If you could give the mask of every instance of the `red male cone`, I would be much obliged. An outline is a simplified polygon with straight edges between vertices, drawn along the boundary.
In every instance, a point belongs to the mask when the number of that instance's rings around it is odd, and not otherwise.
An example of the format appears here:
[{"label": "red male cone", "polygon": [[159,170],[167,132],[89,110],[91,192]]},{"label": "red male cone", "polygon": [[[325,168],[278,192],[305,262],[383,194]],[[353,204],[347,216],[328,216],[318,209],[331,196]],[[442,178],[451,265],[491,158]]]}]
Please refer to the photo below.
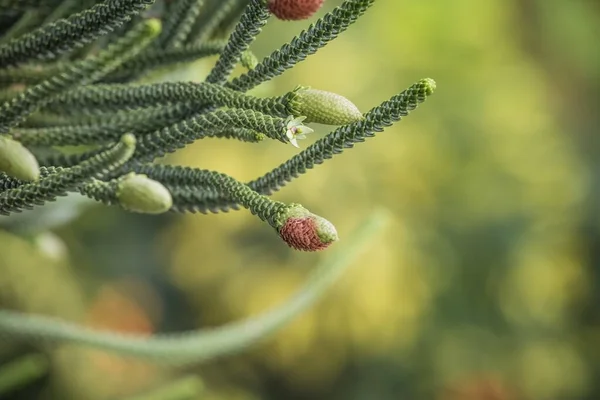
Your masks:
[{"label": "red male cone", "polygon": [[271,13],[281,20],[302,20],[310,17],[320,9],[324,2],[324,0],[267,0],[267,5]]},{"label": "red male cone", "polygon": [[310,212],[303,207],[297,204],[292,204],[283,217],[283,223],[278,230],[280,237],[291,247],[298,250],[307,251],[318,251],[327,248],[329,245],[338,240],[338,234],[333,224],[324,218]]}]

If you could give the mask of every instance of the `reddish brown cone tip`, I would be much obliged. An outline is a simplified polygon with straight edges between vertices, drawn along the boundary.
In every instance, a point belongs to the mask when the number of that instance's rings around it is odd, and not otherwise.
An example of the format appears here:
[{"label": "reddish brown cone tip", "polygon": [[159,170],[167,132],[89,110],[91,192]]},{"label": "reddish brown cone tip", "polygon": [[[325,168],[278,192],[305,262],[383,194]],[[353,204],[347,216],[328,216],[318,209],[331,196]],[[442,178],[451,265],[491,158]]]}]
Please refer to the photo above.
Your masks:
[{"label": "reddish brown cone tip", "polygon": [[324,2],[324,0],[268,0],[267,4],[271,13],[281,20],[302,20],[310,17],[320,9]]},{"label": "reddish brown cone tip", "polygon": [[337,231],[331,222],[323,218],[313,214],[304,209],[302,209],[290,216],[279,230],[280,237],[292,248],[303,251],[319,251],[326,248],[338,239]]}]

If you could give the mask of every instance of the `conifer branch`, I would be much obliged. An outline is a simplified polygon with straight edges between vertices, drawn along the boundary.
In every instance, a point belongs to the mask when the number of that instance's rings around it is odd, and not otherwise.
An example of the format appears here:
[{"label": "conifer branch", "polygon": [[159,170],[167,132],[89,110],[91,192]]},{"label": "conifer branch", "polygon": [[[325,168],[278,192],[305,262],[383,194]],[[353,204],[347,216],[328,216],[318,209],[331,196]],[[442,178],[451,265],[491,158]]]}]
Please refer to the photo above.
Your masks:
[{"label": "conifer branch", "polygon": [[157,45],[161,48],[175,48],[179,47],[186,42],[187,38],[193,27],[194,23],[198,17],[204,4],[204,0],[178,0],[172,7],[169,14],[164,23],[164,29],[157,41]]},{"label": "conifer branch", "polygon": [[221,24],[239,2],[239,0],[221,0],[220,2],[216,2],[216,9],[211,13],[205,12],[206,15],[202,15],[196,20],[188,38],[189,43],[196,44],[203,43],[211,38],[219,24]]},{"label": "conifer branch", "polygon": [[[103,115],[74,119],[71,125],[61,124],[44,128],[15,128],[12,132],[13,138],[29,146],[53,146],[102,144],[116,140],[125,133],[130,132],[137,136],[154,131],[173,124],[181,120],[191,113],[194,108],[192,103],[183,103],[164,106],[147,108],[130,112],[115,113],[107,116]],[[67,123],[69,119],[53,121]]]},{"label": "conifer branch", "polygon": [[[167,212],[217,212],[244,207],[270,226],[288,246],[301,251],[322,251],[338,239],[336,228],[324,218],[312,213],[299,204],[276,201],[266,197],[310,169],[374,135],[410,113],[435,90],[435,81],[424,79],[364,114],[349,100],[337,94],[301,86],[279,96],[261,98],[245,92],[277,76],[318,51],[354,23],[376,1],[372,0],[347,0],[259,63],[249,48],[271,15],[281,20],[307,19],[323,5],[323,0],[177,0],[138,16],[155,0],[0,0],[0,130],[0,214],[8,215],[46,203],[73,191],[106,205],[116,205],[130,212],[157,214]],[[240,349],[265,337],[312,303],[337,276],[381,219],[373,217],[358,235],[340,246],[332,259],[319,266],[303,290],[282,307],[258,317],[215,329],[142,338],[96,332],[49,318],[0,310],[0,334],[78,343],[175,364],[184,364],[209,360]],[[156,159],[203,138],[222,138],[255,143],[268,138],[299,147],[297,142],[311,132],[309,122],[340,126],[260,178],[244,183],[219,171],[151,163]],[[135,82],[148,71],[217,54],[221,55],[203,83],[169,82],[150,84]],[[229,82],[229,76],[238,63],[250,70]],[[53,146],[84,145],[78,152],[64,153]],[[213,39],[224,37],[232,23],[239,19],[227,41]],[[156,12],[164,13],[159,20],[147,19]]]},{"label": "conifer branch", "polygon": [[[234,202],[241,205],[267,223],[277,231],[285,242],[296,249],[310,251],[319,250],[326,247],[337,239],[337,233],[331,224],[324,219],[311,213],[299,204],[287,204],[270,199],[253,191],[250,187],[225,174],[214,171],[204,170],[194,170],[195,186],[205,188],[209,191],[220,193]],[[163,181],[162,166],[156,165],[143,172],[148,172],[147,176],[158,181]],[[176,194],[183,194],[180,189]],[[311,221],[302,223],[306,220]],[[172,167],[168,167],[172,171]]]},{"label": "conifer branch", "polygon": [[0,214],[8,215],[12,212],[19,212],[25,209],[29,209],[36,205],[42,205],[46,202],[55,200],[58,196],[62,196],[75,189],[78,185],[92,177],[101,177],[113,171],[124,163],[132,156],[135,149],[135,138],[131,135],[125,135],[119,143],[78,165],[44,177],[35,183],[27,183],[15,188],[6,190],[0,193]]},{"label": "conifer branch", "polygon": [[261,30],[261,28],[265,25],[270,14],[263,0],[249,0],[248,5],[243,14],[240,21],[236,26],[230,36],[227,44],[222,54],[206,79],[206,82],[221,84],[225,82],[236,64],[240,59],[243,52],[247,50],[249,46]]},{"label": "conifer branch", "polygon": [[9,128],[15,126],[29,114],[49,103],[58,95],[76,86],[94,81],[101,78],[127,59],[134,56],[149,43],[160,31],[160,22],[156,20],[148,20],[141,24],[115,43],[99,54],[82,61],[74,63],[66,72],[51,78],[27,90],[9,102],[4,103],[0,108],[0,133],[7,133]]},{"label": "conifer branch", "polygon": [[289,44],[285,44],[262,61],[253,69],[227,83],[226,86],[239,91],[247,91],[260,84],[281,74],[299,62],[304,60],[307,56],[315,53],[344,31],[352,24],[373,4],[375,0],[346,0],[343,4],[333,10],[297,36],[293,38]]},{"label": "conifer branch", "polygon": [[[198,60],[206,57],[220,54],[225,47],[226,41],[218,40],[195,45],[188,45],[181,47],[172,47],[164,49],[156,48],[147,49],[136,56],[124,62],[112,72],[102,79],[103,82],[120,82],[133,75],[138,76],[144,73],[166,67]],[[0,86],[14,84],[36,84],[55,75],[66,72],[70,65],[64,62],[56,62],[51,64],[37,65],[25,65],[0,69]],[[252,63],[254,59],[252,54],[247,51],[242,56],[245,65]]]},{"label": "conifer branch", "polygon": [[[296,248],[319,247],[322,236],[309,235],[300,240],[295,233],[334,229],[301,207],[271,201],[265,197],[308,170],[371,136],[406,115],[434,91],[435,83],[426,78],[364,115],[347,99],[337,94],[300,86],[280,96],[260,98],[243,92],[280,74],[330,42],[351,25],[373,4],[375,0],[347,0],[271,55],[258,63],[248,48],[271,14],[282,20],[306,18],[320,8],[324,1],[298,2],[283,0],[250,0],[243,10],[244,0],[217,1],[185,0],[168,5],[163,33],[158,33],[158,21],[138,19],[123,25],[153,1],[107,0],[100,4],[52,23],[0,46],[0,59],[10,60],[0,72],[0,84],[20,84],[3,93],[4,104],[0,108],[0,141],[0,188],[15,197],[7,207],[30,207],[16,193],[21,189],[45,188],[46,181],[91,163],[106,152],[105,146],[66,155],[50,147],[69,145],[103,146],[118,140],[125,132],[137,139],[134,155],[97,179],[92,181],[93,174],[69,187],[107,204],[113,204],[125,182],[137,204],[120,201],[121,207],[140,212],[187,211],[216,212],[244,206],[275,227],[287,243]],[[312,122],[341,126],[265,175],[245,184],[218,172],[182,167],[146,164],[202,138],[225,138],[255,143],[268,138],[295,145],[312,130],[307,124]],[[217,53],[221,55],[204,83],[176,82],[136,85],[132,81],[148,70]],[[115,44],[98,43],[99,53],[78,61],[81,53],[49,63],[38,62],[81,45],[118,26],[123,26],[111,35],[118,39]],[[49,20],[87,7],[90,3],[65,0],[39,12]],[[241,18],[227,41],[203,41],[237,17]],[[237,62],[247,65],[250,71],[227,83],[231,71]],[[153,196],[134,194],[156,189],[158,202],[145,202]],[[54,54],[35,54],[40,45],[50,45]],[[38,192],[42,202],[55,192]],[[11,4],[9,0],[0,0],[0,5]],[[15,180],[23,180],[14,188]]]},{"label": "conifer branch", "polygon": [[15,65],[36,59],[44,59],[55,58],[59,55],[69,51],[75,47],[89,42],[121,25],[127,21],[134,15],[144,10],[149,5],[155,0],[106,0],[89,9],[66,18],[41,27],[26,35],[12,40],[5,44],[0,46],[0,65],[5,66]]},{"label": "conifer branch", "polygon": [[[258,132],[269,138],[285,143],[295,143],[296,136],[312,132],[310,128],[302,124],[301,119],[272,117],[252,110],[234,109],[219,110],[206,114],[198,114],[177,123],[144,135],[139,135],[134,162],[148,162],[184,147],[200,139],[211,137],[217,137],[224,131],[231,128],[248,129]],[[41,165],[51,165],[67,167],[77,164],[97,154],[97,149],[83,153],[66,155],[61,154],[39,159]],[[67,140],[68,138],[58,139],[61,135],[57,133],[57,140]]]},{"label": "conifer branch", "polygon": [[173,125],[140,137],[134,160],[145,162],[156,159],[205,137],[211,137],[229,127],[249,129],[263,133],[267,137],[285,143],[289,143],[288,131],[292,129],[309,130],[309,128],[290,118],[285,119],[264,114],[252,110],[231,109],[227,110],[218,110],[214,112],[195,116]]},{"label": "conifer branch", "polygon": [[[278,190],[287,183],[328,159],[359,143],[381,131],[386,127],[406,116],[435,91],[435,82],[430,79],[423,79],[365,114],[364,119],[351,124],[340,127],[262,177],[246,183],[249,188],[261,194],[268,195]],[[135,167],[136,172],[143,173],[160,181],[169,186],[179,186],[192,188],[182,202],[175,201],[176,208],[181,211],[219,212],[234,208],[237,203],[219,191],[207,190],[202,184],[202,171],[194,168],[163,165],[145,165]]]},{"label": "conifer branch", "polygon": [[206,105],[254,110],[267,114],[284,118],[290,115],[300,116],[298,112],[298,97],[296,91],[291,92],[279,97],[261,98],[245,95],[218,85],[208,83],[178,82],[165,82],[156,84],[133,86],[128,84],[96,85],[83,87],[66,93],[58,98],[49,106],[52,111],[60,111],[76,106],[87,109],[111,111],[140,108],[178,103],[193,103],[196,109]]},{"label": "conifer branch", "polygon": [[354,144],[362,142],[389,126],[405,117],[435,91],[436,85],[432,79],[427,78],[421,80],[402,92],[369,111],[362,120],[338,128],[332,132],[265,175],[249,183],[252,188],[261,193],[268,194],[281,187],[294,178],[304,173],[309,169],[342,152],[346,149],[354,147]]}]

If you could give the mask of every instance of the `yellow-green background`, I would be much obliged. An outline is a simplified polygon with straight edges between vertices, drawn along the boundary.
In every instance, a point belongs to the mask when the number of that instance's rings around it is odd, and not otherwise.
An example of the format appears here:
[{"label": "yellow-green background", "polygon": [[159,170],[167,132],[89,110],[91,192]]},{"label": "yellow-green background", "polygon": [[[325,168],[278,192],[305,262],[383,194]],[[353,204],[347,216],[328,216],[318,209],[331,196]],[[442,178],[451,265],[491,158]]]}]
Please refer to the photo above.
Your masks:
[{"label": "yellow-green background", "polygon": [[[264,345],[242,355],[217,361],[199,369],[206,386],[202,399],[342,399],[355,400],[428,399],[508,400],[595,399],[600,397],[600,212],[597,204],[600,185],[599,95],[600,81],[600,6],[593,0],[378,0],[359,22],[321,51],[255,92],[260,95],[281,94],[300,84],[344,94],[365,112],[423,77],[436,79],[437,93],[405,120],[308,172],[273,196],[279,200],[299,203],[334,222],[343,241],[367,213],[383,206],[391,211],[394,219],[319,305],[306,313]],[[124,330],[175,330],[220,324],[259,312],[284,301],[322,255],[293,252],[264,224],[244,210],[227,214],[156,217],[133,216],[100,206],[86,211],[71,224],[55,229],[69,253],[51,256],[31,240],[0,231],[0,298],[26,311],[44,312]],[[64,393],[83,399],[107,398],[155,383],[171,372],[85,350],[56,350],[56,370],[64,374]],[[299,151],[279,143],[246,144],[206,139],[172,156],[170,162],[220,170],[244,181],[263,174]],[[308,25],[271,21],[252,48],[260,58],[267,55]],[[178,74],[199,79],[212,64],[201,63]],[[331,130],[319,125],[302,148]],[[328,0],[319,16],[342,1]]]}]

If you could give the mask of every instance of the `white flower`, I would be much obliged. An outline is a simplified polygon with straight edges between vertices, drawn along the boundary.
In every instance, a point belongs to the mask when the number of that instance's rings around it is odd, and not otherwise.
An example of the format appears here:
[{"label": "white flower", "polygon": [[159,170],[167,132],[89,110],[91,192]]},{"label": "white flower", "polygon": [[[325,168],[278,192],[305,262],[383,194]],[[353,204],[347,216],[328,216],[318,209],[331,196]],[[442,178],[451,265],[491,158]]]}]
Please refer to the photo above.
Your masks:
[{"label": "white flower", "polygon": [[286,136],[291,144],[296,147],[299,148],[297,141],[297,139],[305,139],[307,135],[315,131],[311,128],[302,124],[302,122],[307,118],[304,116],[291,119],[287,124]]}]

